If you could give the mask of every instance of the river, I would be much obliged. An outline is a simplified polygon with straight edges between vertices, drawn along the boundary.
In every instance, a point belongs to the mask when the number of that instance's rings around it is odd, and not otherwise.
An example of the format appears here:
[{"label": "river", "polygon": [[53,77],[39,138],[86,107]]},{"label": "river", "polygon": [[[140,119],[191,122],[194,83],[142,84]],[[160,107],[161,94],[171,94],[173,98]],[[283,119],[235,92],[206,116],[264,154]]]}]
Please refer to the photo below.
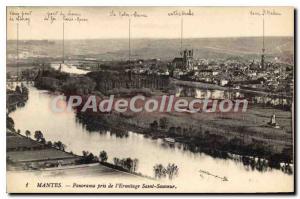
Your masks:
[{"label": "river", "polygon": [[53,69],[62,71],[63,72],[77,74],[86,74],[91,71],[78,69],[74,64],[68,63],[64,64],[66,63],[52,63],[51,66]]},{"label": "river", "polygon": [[[238,185],[240,191],[252,191],[254,190],[269,191],[290,190],[293,183],[293,176],[286,174],[279,170],[269,169],[263,172],[252,170],[244,166],[241,162],[225,159],[214,158],[205,154],[197,152],[193,152],[183,149],[181,144],[170,145],[159,139],[154,140],[150,138],[146,138],[142,135],[133,132],[129,132],[128,137],[117,137],[109,132],[88,131],[76,118],[76,114],[72,112],[56,113],[50,110],[50,104],[55,95],[43,90],[39,90],[32,86],[28,85],[29,89],[29,98],[25,106],[19,108],[10,114],[15,123],[15,128],[20,129],[23,135],[25,130],[29,130],[33,133],[36,130],[41,130],[44,136],[47,141],[61,141],[68,147],[65,149],[81,155],[83,150],[91,151],[96,156],[101,150],[105,150],[108,154],[108,161],[113,162],[113,157],[124,158],[129,157],[138,159],[138,172],[149,176],[153,176],[153,165],[160,163],[166,165],[169,163],[175,163],[179,168],[179,175],[172,181],[184,184],[189,183],[194,186],[199,184],[205,190],[212,190],[227,191],[234,190]],[[204,170],[222,177],[226,176],[229,181],[225,181],[205,174],[200,175],[199,170]]]}]

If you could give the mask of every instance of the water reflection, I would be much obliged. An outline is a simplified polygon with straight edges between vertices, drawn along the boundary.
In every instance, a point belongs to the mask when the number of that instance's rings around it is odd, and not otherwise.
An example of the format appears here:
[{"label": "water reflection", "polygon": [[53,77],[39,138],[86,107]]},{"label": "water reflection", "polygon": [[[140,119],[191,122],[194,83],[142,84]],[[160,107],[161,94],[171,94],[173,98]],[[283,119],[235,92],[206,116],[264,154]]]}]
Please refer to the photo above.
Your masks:
[{"label": "water reflection", "polygon": [[[204,153],[214,158],[227,159],[231,159],[236,162],[240,162],[244,165],[246,170],[257,170],[261,172],[267,171],[268,169],[273,168],[280,169],[288,174],[292,174],[292,168],[289,164],[285,164],[285,168],[280,166],[281,158],[279,157],[273,160],[267,160],[254,156],[240,155],[235,155],[225,151],[221,150],[216,147],[212,147],[209,140],[215,140],[216,138],[209,135],[202,135],[200,138],[193,140],[189,138],[181,138],[181,140],[186,141],[187,139],[191,140],[185,143],[173,142],[166,142],[162,139],[158,138],[160,146],[165,149],[175,149],[192,152],[193,153]],[[123,128],[119,128],[108,125],[106,121],[98,117],[97,118],[91,117],[82,113],[77,113],[76,115],[77,121],[83,125],[87,130],[91,132],[96,131],[102,134],[106,133],[117,138],[129,138],[129,131]],[[145,134],[144,137],[150,139],[157,139],[157,135]],[[228,149],[232,147],[230,143],[223,149]],[[243,149],[241,146],[241,151],[243,154]],[[238,143],[234,143],[233,145],[234,146]],[[255,155],[256,154],[251,152],[251,154]],[[216,144],[216,141],[212,142]],[[218,144],[222,146],[222,143]],[[170,136],[166,134],[165,136]],[[249,148],[245,150],[250,150]]]},{"label": "water reflection", "polygon": [[228,91],[222,90],[216,90],[202,89],[191,87],[176,86],[176,97],[192,97],[202,99],[206,98],[213,99],[234,99],[243,98],[246,96],[242,93],[241,93],[237,90],[232,90]]},{"label": "water reflection", "polygon": [[[144,135],[126,131],[114,130],[105,125],[105,123],[99,120],[98,123],[94,123],[81,117],[72,112],[64,113],[55,113],[51,111],[49,105],[54,96],[47,92],[38,90],[33,87],[29,87],[29,98],[25,106],[11,113],[11,117],[14,119],[16,129],[20,129],[23,134],[27,130],[33,132],[41,129],[47,141],[60,141],[67,145],[67,150],[81,155],[83,150],[91,152],[97,156],[102,149],[108,153],[108,162],[113,162],[114,156],[121,159],[129,157],[133,159],[138,159],[139,163],[137,171],[149,176],[153,176],[153,166],[157,164],[167,165],[174,162],[179,168],[179,172],[178,176],[175,180],[179,182],[185,182],[198,183],[202,180],[209,184],[204,186],[216,187],[215,180],[208,176],[200,177],[199,170],[205,170],[220,176],[227,176],[231,184],[243,184],[251,187],[251,184],[274,187],[284,187],[293,182],[293,177],[285,174],[281,171],[268,168],[264,166],[265,162],[261,160],[256,160],[255,163],[246,159],[243,161],[240,157],[226,153],[208,149],[198,145],[190,145],[177,142],[173,144],[166,143],[163,139],[155,139],[145,138]],[[267,181],[272,183],[265,185]]]},{"label": "water reflection", "polygon": [[268,94],[268,93],[256,91],[247,90],[247,93],[245,90],[241,92],[241,91],[234,89],[227,88],[229,89],[227,90],[217,90],[201,89],[193,87],[183,86],[176,86],[175,90],[176,96],[177,97],[192,97],[202,99],[232,99],[230,100],[237,99],[247,99],[249,103],[250,102],[256,104],[261,104],[274,107],[275,108],[279,108],[285,110],[290,110],[291,108],[292,101],[292,97],[283,95],[282,94],[273,96]]},{"label": "water reflection", "polygon": [[74,65],[70,63],[65,64],[63,63],[52,63],[51,66],[53,68],[56,70],[59,70],[66,73],[75,74],[86,74],[91,71],[89,71],[80,69],[79,69]]}]

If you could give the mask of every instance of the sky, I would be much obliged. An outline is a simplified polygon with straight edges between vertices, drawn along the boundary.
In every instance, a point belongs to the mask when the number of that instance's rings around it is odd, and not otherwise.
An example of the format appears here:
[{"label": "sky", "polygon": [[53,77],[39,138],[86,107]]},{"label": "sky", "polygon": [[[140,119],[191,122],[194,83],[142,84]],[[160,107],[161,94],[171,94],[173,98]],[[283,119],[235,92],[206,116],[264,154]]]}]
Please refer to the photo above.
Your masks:
[{"label": "sky", "polygon": [[[128,38],[129,32],[129,18],[130,20],[130,30],[131,38],[181,38],[181,21],[183,21],[183,29],[182,34],[183,38],[233,37],[262,36],[263,32],[263,17],[265,24],[265,36],[293,36],[294,32],[294,11],[292,7],[7,7],[7,40],[13,40],[17,38],[17,25],[19,28],[19,39],[29,40],[52,39],[62,39],[64,25],[64,35],[65,39],[98,39],[121,38]],[[49,20],[49,13],[56,19],[52,24]],[[67,16],[63,21],[63,15]],[[184,11],[185,15],[181,15]]]}]

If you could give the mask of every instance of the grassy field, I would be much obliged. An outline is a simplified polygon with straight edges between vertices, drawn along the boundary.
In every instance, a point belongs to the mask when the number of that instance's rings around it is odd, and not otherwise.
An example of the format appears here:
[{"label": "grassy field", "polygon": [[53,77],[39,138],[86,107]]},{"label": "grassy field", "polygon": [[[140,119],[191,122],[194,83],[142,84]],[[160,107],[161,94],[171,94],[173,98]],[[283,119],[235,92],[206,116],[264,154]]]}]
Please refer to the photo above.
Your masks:
[{"label": "grassy field", "polygon": [[7,151],[8,151],[21,148],[38,148],[38,147],[42,148],[43,145],[30,139],[25,138],[20,136],[8,136],[6,140],[7,140]]},{"label": "grassy field", "polygon": [[[250,106],[248,110],[244,113],[222,113],[180,113],[176,112],[164,113],[147,113],[143,112],[135,114],[122,114],[123,116],[114,115],[107,116],[108,122],[113,124],[113,126],[122,126],[122,124],[126,124],[143,129],[147,132],[156,136],[171,136],[171,133],[175,137],[184,137],[189,139],[198,138],[206,139],[205,134],[215,135],[217,140],[224,143],[233,141],[235,139],[241,140],[243,146],[251,147],[251,145],[257,145],[274,154],[277,153],[282,153],[284,149],[291,149],[293,145],[292,116],[291,112],[271,108],[256,106]],[[155,133],[155,130],[150,130],[151,123],[155,121],[159,122],[162,117],[167,118],[167,128],[161,129],[158,125],[158,129],[156,129],[162,133]],[[276,121],[280,127],[277,129],[267,125],[273,113],[276,115]],[[172,133],[169,132],[172,128]]]},{"label": "grassy field", "polygon": [[39,150],[29,151],[19,151],[7,152],[7,156],[11,158],[12,161],[17,162],[24,162],[41,161],[56,160],[63,159],[74,158],[74,156],[70,154],[54,149],[50,148],[48,149]]},{"label": "grassy field", "polygon": [[137,177],[128,173],[122,172],[100,165],[97,162],[96,164],[88,165],[83,165],[72,167],[60,168],[56,168],[42,171],[43,175],[51,177],[65,177],[76,176],[80,175],[82,177],[94,177],[98,176],[105,177],[125,177],[123,176],[132,177]]},{"label": "grassy field", "polygon": [[69,163],[73,164],[76,159],[79,159],[79,157],[69,153],[50,147],[31,139],[16,133],[11,132],[7,132],[7,157],[11,162],[16,163],[21,163],[42,162],[40,163],[52,161],[57,163],[59,159],[62,164]]},{"label": "grassy field", "polygon": [[[7,171],[22,170],[26,169],[26,173],[30,173],[36,175],[41,175],[45,177],[67,177],[78,176],[82,177],[85,176],[89,177],[93,176],[110,177],[136,177],[136,175],[133,175],[127,172],[120,171],[98,163],[88,164],[77,164],[78,160],[82,157],[75,155],[71,154],[39,143],[38,142],[25,137],[19,134],[17,134],[8,130],[7,133],[7,148],[13,149],[16,151],[7,151],[7,160],[9,160],[7,166]],[[45,146],[42,148],[36,148],[32,150],[26,150],[29,148],[35,146]],[[39,170],[28,170],[28,166]]]}]

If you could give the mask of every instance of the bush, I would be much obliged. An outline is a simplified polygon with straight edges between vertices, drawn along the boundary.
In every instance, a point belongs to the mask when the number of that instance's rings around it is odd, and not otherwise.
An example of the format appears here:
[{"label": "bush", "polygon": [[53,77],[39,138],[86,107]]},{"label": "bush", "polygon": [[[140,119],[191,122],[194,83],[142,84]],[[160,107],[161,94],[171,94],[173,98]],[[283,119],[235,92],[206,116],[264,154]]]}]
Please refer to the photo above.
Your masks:
[{"label": "bush", "polygon": [[168,126],[168,121],[166,117],[162,117],[164,118],[160,118],[159,123],[160,128],[162,129],[166,129]]},{"label": "bush", "polygon": [[83,151],[82,154],[83,152],[83,156],[76,162],[80,164],[85,164],[94,163],[99,161],[98,158],[91,153],[87,151]]},{"label": "bush", "polygon": [[121,167],[130,172],[135,172],[137,170],[138,160],[139,159],[132,159],[128,157],[129,158],[120,159],[115,157],[113,160],[115,165]]},{"label": "bush", "polygon": [[99,157],[100,161],[102,162],[106,162],[108,158],[106,151],[101,151]]},{"label": "bush", "polygon": [[176,176],[178,176],[178,172],[179,170],[178,166],[173,163],[169,163],[166,168],[162,164],[158,164],[153,167],[154,174],[155,178],[160,178],[167,177],[167,175],[170,180],[172,179]]}]

